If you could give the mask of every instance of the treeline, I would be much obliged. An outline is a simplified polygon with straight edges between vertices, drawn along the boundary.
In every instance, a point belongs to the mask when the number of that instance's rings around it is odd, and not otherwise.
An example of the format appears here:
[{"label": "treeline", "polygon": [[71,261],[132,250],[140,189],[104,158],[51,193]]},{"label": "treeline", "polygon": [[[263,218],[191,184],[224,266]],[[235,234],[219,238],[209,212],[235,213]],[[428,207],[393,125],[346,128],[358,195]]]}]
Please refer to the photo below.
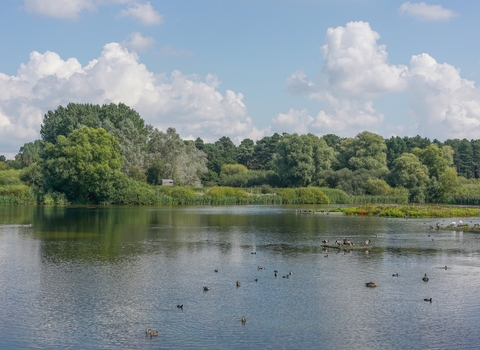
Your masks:
[{"label": "treeline", "polygon": [[164,132],[147,125],[137,112],[123,104],[96,105],[72,103],[45,114],[41,128],[41,139],[23,145],[13,161],[0,156],[0,204],[18,197],[43,203],[88,203],[149,204],[162,203],[173,197],[159,186],[162,179],[173,179],[175,185],[196,188],[190,192],[188,201],[216,203],[217,199],[199,188],[220,186],[232,188],[257,188],[256,194],[270,197],[269,202],[295,202],[295,197],[301,193],[283,191],[279,188],[319,188],[332,200],[335,192],[327,190],[334,189],[350,197],[363,198],[368,202],[374,197],[396,201],[480,204],[480,140],[453,139],[442,142],[420,137],[392,137],[387,139],[366,130],[351,138],[344,138],[331,134],[320,137],[312,134],[301,135],[285,133],[266,136],[259,140],[244,139],[238,146],[225,136],[213,143],[205,143],[201,138],[183,141],[172,127]]}]

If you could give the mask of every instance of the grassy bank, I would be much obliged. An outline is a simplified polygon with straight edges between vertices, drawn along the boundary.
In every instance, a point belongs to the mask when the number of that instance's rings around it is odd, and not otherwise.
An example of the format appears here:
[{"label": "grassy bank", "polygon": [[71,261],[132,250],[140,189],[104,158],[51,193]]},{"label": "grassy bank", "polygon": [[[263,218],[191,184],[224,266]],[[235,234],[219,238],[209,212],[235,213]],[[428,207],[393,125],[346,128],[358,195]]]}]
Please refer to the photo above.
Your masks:
[{"label": "grassy bank", "polygon": [[372,205],[365,205],[365,206],[342,208],[337,208],[330,211],[333,212],[341,212],[347,215],[372,216],[387,217],[396,217],[429,218],[427,217],[435,218],[458,217],[471,217],[480,216],[480,208],[450,207],[410,205],[384,205],[380,206]]}]

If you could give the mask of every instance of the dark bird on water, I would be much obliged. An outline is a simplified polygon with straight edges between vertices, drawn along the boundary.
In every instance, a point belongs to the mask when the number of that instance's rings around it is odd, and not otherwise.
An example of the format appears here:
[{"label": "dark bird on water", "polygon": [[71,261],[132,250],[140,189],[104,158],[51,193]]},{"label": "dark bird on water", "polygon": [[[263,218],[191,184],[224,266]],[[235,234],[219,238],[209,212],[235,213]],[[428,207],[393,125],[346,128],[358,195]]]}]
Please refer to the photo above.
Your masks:
[{"label": "dark bird on water", "polygon": [[209,287],[205,286],[203,288],[204,291],[208,291],[211,289]]},{"label": "dark bird on water", "polygon": [[247,317],[243,316],[241,321],[243,325],[244,324],[246,323],[246,318]]},{"label": "dark bird on water", "polygon": [[428,279],[427,275],[426,273],[422,279],[424,282],[428,282],[429,281],[429,277]]},{"label": "dark bird on water", "polygon": [[399,275],[397,272],[396,274],[392,274],[393,277],[398,277]]},{"label": "dark bird on water", "polygon": [[424,301],[432,303],[432,298],[425,298]]},{"label": "dark bird on water", "polygon": [[183,309],[183,304],[179,304],[178,306],[177,304],[177,308]]}]

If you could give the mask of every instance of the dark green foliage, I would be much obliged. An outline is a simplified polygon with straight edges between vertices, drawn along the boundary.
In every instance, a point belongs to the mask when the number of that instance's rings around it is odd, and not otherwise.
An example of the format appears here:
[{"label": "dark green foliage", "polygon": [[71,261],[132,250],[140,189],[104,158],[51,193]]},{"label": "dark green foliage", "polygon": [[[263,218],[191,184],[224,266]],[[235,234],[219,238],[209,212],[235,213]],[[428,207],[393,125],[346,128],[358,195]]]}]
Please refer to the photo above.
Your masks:
[{"label": "dark green foliage", "polygon": [[237,150],[237,162],[245,166],[249,169],[252,167],[254,151],[255,145],[253,140],[247,138],[247,139],[242,140]]},{"label": "dark green foliage", "polygon": [[40,162],[40,154],[45,144],[45,142],[41,140],[37,140],[33,142],[26,143],[20,148],[19,152],[15,157],[16,162],[20,168],[24,168],[29,166],[34,163]]},{"label": "dark green foliage", "polygon": [[146,172],[147,182],[152,185],[161,185],[163,181],[160,181],[164,178],[165,166],[164,162],[162,159],[158,158],[151,163]]},{"label": "dark green foliage", "polygon": [[325,180],[328,186],[328,187],[335,188],[342,190],[350,195],[365,195],[366,191],[366,187],[367,181],[376,177],[376,172],[363,169],[353,171],[347,168],[345,168],[340,170],[327,172],[325,174],[326,177]]},{"label": "dark green foliage", "polygon": [[274,158],[277,148],[277,144],[283,137],[277,133],[273,133],[275,134],[271,136],[266,136],[261,139],[256,141],[256,144],[254,148],[253,158],[251,162],[250,169],[257,170],[275,170]]},{"label": "dark green foliage", "polygon": [[395,137],[392,136],[390,139],[385,139],[385,143],[387,147],[387,165],[390,170],[393,166],[393,161],[394,163],[395,159],[402,155],[402,154],[407,152],[408,149],[407,144],[403,138],[397,136]]},{"label": "dark green foliage", "polygon": [[406,137],[408,136],[403,137],[403,141],[404,140],[407,147],[407,148],[406,152],[410,152],[414,148],[418,148],[422,149],[425,148],[431,144],[431,143],[430,139],[426,138],[422,138],[422,137],[418,135],[414,137]]},{"label": "dark green foliage", "polygon": [[2,163],[6,162],[6,157],[4,155],[0,155],[0,162],[4,162]]}]

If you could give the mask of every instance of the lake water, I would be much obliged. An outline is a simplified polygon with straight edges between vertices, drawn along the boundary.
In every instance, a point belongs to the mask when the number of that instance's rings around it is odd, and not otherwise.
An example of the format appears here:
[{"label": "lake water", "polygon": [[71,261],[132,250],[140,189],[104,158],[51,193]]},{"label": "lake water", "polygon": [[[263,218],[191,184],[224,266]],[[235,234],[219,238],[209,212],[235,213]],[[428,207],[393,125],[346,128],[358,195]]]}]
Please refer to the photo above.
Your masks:
[{"label": "lake water", "polygon": [[[438,221],[434,219],[393,219],[302,214],[287,206],[201,206],[189,207],[0,207],[0,349],[155,349],[159,348],[246,349],[477,349],[480,345],[480,235],[450,231],[431,231],[428,227]],[[348,236],[355,244],[370,239],[373,248],[343,252],[322,248],[322,238],[333,242]],[[159,336],[151,338],[144,334],[147,327],[159,331]],[[378,288],[366,288],[365,282],[377,282]],[[480,218],[462,220],[478,224]],[[425,272],[430,280],[426,283],[421,280]],[[439,220],[445,224],[460,218]],[[290,278],[281,278],[291,271]],[[204,285],[211,289],[204,293]]]}]

